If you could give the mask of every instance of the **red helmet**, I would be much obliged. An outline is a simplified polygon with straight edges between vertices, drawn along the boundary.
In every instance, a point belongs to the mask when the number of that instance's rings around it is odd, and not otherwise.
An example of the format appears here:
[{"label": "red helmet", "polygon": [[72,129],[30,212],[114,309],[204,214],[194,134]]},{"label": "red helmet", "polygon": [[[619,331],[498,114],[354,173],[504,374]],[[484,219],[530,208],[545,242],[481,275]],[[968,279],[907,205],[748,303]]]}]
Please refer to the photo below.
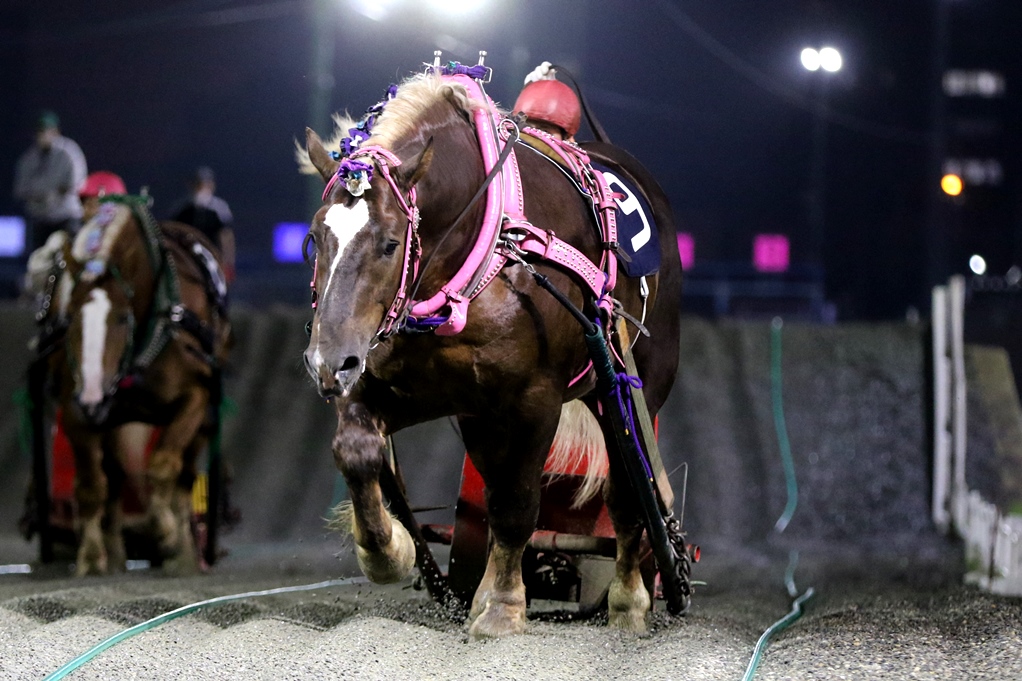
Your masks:
[{"label": "red helmet", "polygon": [[127,189],[122,179],[117,175],[108,171],[97,171],[89,174],[79,191],[79,195],[82,199],[115,194],[127,194]]},{"label": "red helmet", "polygon": [[581,112],[577,96],[569,86],[556,80],[543,79],[528,83],[520,93],[513,107],[513,113],[523,112],[527,117],[547,122],[564,129],[569,135],[574,136],[580,127]]}]

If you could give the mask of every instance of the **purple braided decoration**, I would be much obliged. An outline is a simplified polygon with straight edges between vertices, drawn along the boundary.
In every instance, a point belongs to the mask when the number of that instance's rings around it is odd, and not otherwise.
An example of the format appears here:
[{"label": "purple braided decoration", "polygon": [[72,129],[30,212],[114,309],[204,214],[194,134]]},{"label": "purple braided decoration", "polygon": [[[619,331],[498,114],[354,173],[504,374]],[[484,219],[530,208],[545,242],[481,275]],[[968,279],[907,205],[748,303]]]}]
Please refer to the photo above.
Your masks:
[{"label": "purple braided decoration", "polygon": [[373,175],[373,164],[357,159],[346,158],[340,162],[337,172],[338,177],[345,180],[353,176],[357,177],[357,173],[365,173],[366,182],[371,182]]},{"label": "purple braided decoration", "polygon": [[488,68],[482,65],[478,65],[469,67],[463,65],[458,62],[450,61],[446,66],[441,66],[439,70],[441,75],[447,76],[456,75],[466,75],[473,79],[480,80],[484,79],[488,72]]},{"label": "purple braided decoration", "polygon": [[649,479],[653,479],[653,474],[644,450],[639,439],[633,415],[632,399],[629,388],[641,389],[643,385],[642,380],[637,376],[632,376],[626,373],[617,373],[616,382],[611,392],[616,395],[619,408],[627,423],[644,468],[645,472]]},{"label": "purple braided decoration", "polygon": [[373,127],[377,118],[383,111],[387,103],[395,97],[397,92],[397,84],[391,84],[388,88],[383,99],[368,108],[360,121],[352,128],[348,130],[349,135],[342,139],[340,156],[345,158],[361,147],[362,143],[371,136]]},{"label": "purple braided decoration", "polygon": [[351,155],[355,151],[361,147],[362,143],[370,137],[371,133],[360,127],[349,129],[349,136],[342,138],[341,143],[342,156],[346,157]]}]

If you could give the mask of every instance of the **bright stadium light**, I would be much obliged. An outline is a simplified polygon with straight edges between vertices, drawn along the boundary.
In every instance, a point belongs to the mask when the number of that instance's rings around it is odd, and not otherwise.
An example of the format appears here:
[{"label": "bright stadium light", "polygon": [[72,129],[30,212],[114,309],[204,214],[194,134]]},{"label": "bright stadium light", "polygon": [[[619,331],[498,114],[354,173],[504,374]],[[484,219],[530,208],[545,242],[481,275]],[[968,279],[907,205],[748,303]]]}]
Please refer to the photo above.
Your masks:
[{"label": "bright stadium light", "polygon": [[360,14],[376,21],[381,21],[388,17],[391,11],[399,0],[351,0],[351,4],[354,10]]},{"label": "bright stadium light", "polygon": [[480,8],[485,2],[485,0],[428,0],[427,4],[431,6],[434,11],[443,13],[447,15],[457,16],[463,13],[470,13]]},{"label": "bright stadium light", "polygon": [[800,56],[802,65],[809,71],[817,71],[821,66],[821,57],[820,52],[813,48],[808,47],[803,49]]},{"label": "bright stadium light", "polygon": [[985,260],[982,256],[975,254],[970,257],[969,264],[970,269],[974,274],[982,276],[986,273],[987,268],[987,264]]},{"label": "bright stadium light", "polygon": [[819,52],[819,61],[820,67],[829,72],[836,72],[841,69],[843,62],[841,55],[834,47],[824,47]]}]

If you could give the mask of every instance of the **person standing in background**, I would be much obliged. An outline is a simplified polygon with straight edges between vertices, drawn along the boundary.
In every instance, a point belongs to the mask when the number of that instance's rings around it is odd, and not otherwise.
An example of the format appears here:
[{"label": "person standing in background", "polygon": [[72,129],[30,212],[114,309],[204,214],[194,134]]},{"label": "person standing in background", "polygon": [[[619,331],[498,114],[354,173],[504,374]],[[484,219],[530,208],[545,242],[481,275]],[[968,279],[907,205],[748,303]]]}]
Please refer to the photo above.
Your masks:
[{"label": "person standing in background", "polygon": [[203,233],[218,250],[221,258],[225,276],[230,284],[235,279],[235,239],[233,229],[233,216],[226,201],[215,194],[216,187],[215,174],[209,167],[203,166],[197,169],[190,185],[191,193],[189,197],[178,204],[171,214],[171,219],[194,227]]},{"label": "person standing in background", "polygon": [[61,230],[73,235],[81,224],[82,206],[77,193],[86,179],[87,171],[85,156],[77,143],[61,134],[57,115],[51,111],[43,111],[39,117],[35,143],[17,160],[13,196],[25,204],[25,215],[29,226],[31,251],[41,247],[52,233]]}]

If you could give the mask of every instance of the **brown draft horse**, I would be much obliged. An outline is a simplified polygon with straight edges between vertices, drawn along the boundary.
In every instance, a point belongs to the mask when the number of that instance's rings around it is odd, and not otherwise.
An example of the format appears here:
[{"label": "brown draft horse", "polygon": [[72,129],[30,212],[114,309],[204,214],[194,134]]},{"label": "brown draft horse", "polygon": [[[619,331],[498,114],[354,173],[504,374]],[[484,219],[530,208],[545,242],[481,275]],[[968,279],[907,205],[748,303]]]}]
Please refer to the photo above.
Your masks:
[{"label": "brown draft horse", "polygon": [[[318,259],[314,284],[319,297],[304,362],[323,396],[333,398],[339,423],[332,444],[334,458],[349,485],[356,555],[365,574],[376,583],[400,580],[412,570],[415,552],[408,531],[386,511],[379,481],[388,434],[417,423],[451,415],[457,417],[468,455],[484,479],[491,541],[485,574],[473,598],[468,621],[472,638],[495,637],[522,632],[527,618],[521,559],[539,516],[541,473],[561,421],[561,436],[576,435],[581,419],[562,419],[562,405],[580,399],[589,409],[563,411],[599,415],[592,375],[569,387],[589,361],[579,323],[520,265],[510,263],[470,306],[466,329],[454,336],[400,333],[381,341],[375,335],[399,287],[407,221],[393,189],[377,172],[362,197],[352,196],[342,182],[326,197],[310,228]],[[404,197],[416,187],[424,265],[418,298],[428,298],[455,274],[471,248],[484,211],[480,201],[445,241],[442,236],[484,181],[485,172],[470,113],[482,103],[468,99],[465,89],[422,74],[403,82],[375,125],[370,143],[389,149],[403,162],[392,172]],[[639,337],[633,350],[651,415],[664,405],[678,366],[681,271],[672,216],[663,192],[630,156],[607,145],[599,145],[599,157],[645,187],[658,222],[662,265],[658,276],[649,278],[650,294],[645,322],[651,337]],[[520,148],[516,155],[521,169],[526,215],[534,225],[549,228],[598,263],[601,245],[589,204],[559,170],[531,150]],[[651,601],[639,571],[639,546],[643,528],[627,476],[612,463],[604,493],[617,534],[616,572],[608,597],[610,626],[642,632]],[[565,271],[538,261],[535,266],[592,318],[596,313],[579,282]],[[306,147],[312,166],[328,181],[339,166],[314,131],[306,129]],[[642,317],[638,279],[620,278],[614,294],[632,316]]]},{"label": "brown draft horse", "polygon": [[[194,573],[199,566],[191,525],[191,494],[197,456],[207,443],[212,367],[225,361],[230,324],[208,291],[209,278],[197,257],[196,243],[209,255],[216,252],[197,230],[174,222],[157,226],[141,203],[126,197],[104,203],[98,215],[87,223],[63,250],[64,268],[47,312],[66,326],[62,348],[51,356],[50,369],[68,440],[74,452],[76,472],[75,495],[80,526],[76,566],[77,576],[124,571],[126,557],[122,532],[121,487],[124,477],[123,423],[140,422],[163,426],[162,434],[150,456],[147,469],[149,487],[146,526],[158,548],[165,571],[181,574]],[[196,320],[190,325],[182,325],[185,318]]]}]

